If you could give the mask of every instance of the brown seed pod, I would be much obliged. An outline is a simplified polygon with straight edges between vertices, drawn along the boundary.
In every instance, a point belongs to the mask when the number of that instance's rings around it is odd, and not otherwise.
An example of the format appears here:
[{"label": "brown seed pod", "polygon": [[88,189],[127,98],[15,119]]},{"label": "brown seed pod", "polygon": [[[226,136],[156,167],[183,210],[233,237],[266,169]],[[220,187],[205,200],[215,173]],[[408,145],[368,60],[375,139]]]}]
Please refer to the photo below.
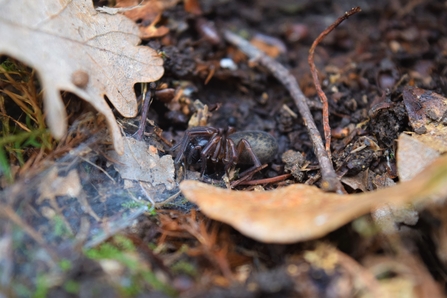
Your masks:
[{"label": "brown seed pod", "polygon": [[175,93],[175,89],[171,88],[166,88],[164,89],[156,90],[155,93],[155,98],[160,101],[164,103],[169,103],[174,97]]},{"label": "brown seed pod", "polygon": [[89,76],[88,73],[83,70],[77,70],[72,74],[72,78],[71,79],[73,84],[78,87],[81,88],[85,88],[88,84],[89,80]]}]

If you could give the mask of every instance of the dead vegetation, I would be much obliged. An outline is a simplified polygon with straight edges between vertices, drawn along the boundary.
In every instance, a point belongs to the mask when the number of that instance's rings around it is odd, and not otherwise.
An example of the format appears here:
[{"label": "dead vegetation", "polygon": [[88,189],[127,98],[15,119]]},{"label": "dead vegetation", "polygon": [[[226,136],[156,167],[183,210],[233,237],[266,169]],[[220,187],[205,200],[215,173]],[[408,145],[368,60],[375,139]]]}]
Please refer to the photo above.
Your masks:
[{"label": "dead vegetation", "polygon": [[[441,1],[398,1],[361,2],[362,13],[342,1],[160,1],[95,1],[96,11],[90,0],[61,1],[41,0],[31,3],[7,2],[0,12],[0,114],[2,130],[0,152],[0,291],[7,297],[77,297],[99,292],[111,297],[134,297],[144,295],[162,297],[443,297],[446,293],[447,265],[445,216],[447,189],[446,129],[447,101],[447,5]],[[254,131],[256,136],[268,136],[277,141],[277,154],[266,159],[250,156],[254,164],[240,164],[243,155],[261,149],[258,144],[231,139],[232,131]],[[350,16],[348,20],[332,31],[326,30]],[[184,132],[198,132],[187,139]]]}]

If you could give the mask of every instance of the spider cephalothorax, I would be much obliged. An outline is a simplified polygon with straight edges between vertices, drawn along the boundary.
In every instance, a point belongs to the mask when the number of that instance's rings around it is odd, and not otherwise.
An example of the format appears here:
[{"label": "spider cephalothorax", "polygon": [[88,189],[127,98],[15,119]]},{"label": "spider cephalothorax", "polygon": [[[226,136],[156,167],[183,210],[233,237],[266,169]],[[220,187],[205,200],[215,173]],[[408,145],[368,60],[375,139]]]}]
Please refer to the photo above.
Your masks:
[{"label": "spider cephalothorax", "polygon": [[[243,176],[243,174],[251,173],[262,166],[263,163],[267,163],[273,159],[277,152],[278,146],[276,140],[268,133],[261,131],[250,131],[236,132],[232,126],[226,129],[210,127],[195,127],[186,131],[180,143],[173,147],[171,151],[180,150],[175,160],[176,165],[186,158],[186,163],[192,163],[199,160],[201,163],[201,175],[202,177],[206,169],[207,160],[214,162],[223,162],[226,173],[232,167],[238,164],[250,164],[254,165],[239,175]],[[200,158],[195,158],[198,154]]]}]

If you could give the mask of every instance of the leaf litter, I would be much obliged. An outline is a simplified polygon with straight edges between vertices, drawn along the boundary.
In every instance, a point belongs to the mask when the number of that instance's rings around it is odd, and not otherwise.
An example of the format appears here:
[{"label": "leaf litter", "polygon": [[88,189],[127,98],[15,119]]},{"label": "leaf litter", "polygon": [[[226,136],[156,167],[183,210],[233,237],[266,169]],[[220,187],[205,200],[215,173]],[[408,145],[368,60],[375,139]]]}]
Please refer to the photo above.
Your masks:
[{"label": "leaf litter", "polygon": [[[171,104],[152,103],[145,140],[150,144],[130,149],[141,152],[130,157],[134,164],[104,149],[99,134],[90,140],[80,138],[82,125],[73,129],[57,149],[70,154],[49,166],[34,182],[36,193],[30,195],[21,181],[4,193],[14,205],[4,204],[2,243],[10,243],[17,225],[23,237],[33,239],[38,246],[29,245],[29,265],[43,257],[59,264],[60,257],[73,256],[62,281],[52,279],[63,266],[52,266],[50,261],[34,273],[49,272],[55,289],[67,291],[72,277],[82,289],[99,289],[105,293],[117,291],[101,278],[78,280],[76,276],[93,276],[82,268],[95,267],[92,262],[76,258],[80,247],[88,249],[89,260],[95,260],[109,280],[145,280],[143,289],[133,284],[132,293],[147,291],[190,297],[226,295],[231,296],[329,296],[388,297],[397,292],[420,297],[438,297],[445,264],[444,202],[445,156],[438,160],[415,177],[410,163],[416,150],[424,157],[434,139],[430,139],[423,145],[410,141],[403,131],[418,130],[409,137],[437,135],[438,141],[443,139],[442,113],[430,106],[431,102],[443,102],[442,82],[437,76],[444,66],[442,58],[438,56],[439,70],[430,66],[430,61],[411,63],[407,55],[417,57],[427,50],[423,42],[414,47],[415,35],[424,40],[436,26],[424,22],[425,32],[399,18],[412,17],[416,24],[420,21],[412,12],[415,6],[397,3],[379,10],[397,10],[396,14],[381,14],[382,25],[373,27],[387,43],[372,41],[375,35],[361,34],[364,40],[356,45],[354,54],[352,41],[357,42],[356,27],[368,31],[370,19],[378,10],[369,6],[364,7],[366,27],[347,24],[329,35],[325,44],[316,49],[316,60],[324,91],[328,94],[333,140],[331,145],[334,168],[350,194],[342,196],[321,191],[315,186],[294,184],[298,181],[321,186],[320,176],[322,168],[317,163],[300,117],[286,118],[298,112],[288,94],[254,61],[249,61],[237,49],[206,39],[206,31],[216,16],[214,31],[224,24],[231,28],[247,28],[251,32],[266,32],[287,42],[277,57],[278,62],[297,61],[288,66],[311,104],[316,92],[312,87],[307,87],[299,53],[308,48],[311,41],[293,37],[299,28],[308,30],[307,36],[315,37],[325,26],[314,25],[306,18],[308,10],[315,13],[315,6],[308,2],[301,23],[274,15],[280,11],[292,14],[300,12],[279,2],[268,8],[266,3],[250,6],[249,11],[243,4],[227,3],[228,7],[185,1],[185,6],[171,6],[163,13],[148,5],[155,13],[144,22],[153,30],[163,28],[159,38],[148,42],[166,62],[167,75],[163,80],[179,91]],[[181,184],[186,197],[197,201],[204,214],[229,224],[257,241],[244,237],[226,225],[209,219],[181,199],[154,213],[152,199],[161,195],[160,200],[174,197],[176,193],[172,163],[165,144],[178,141],[195,111],[192,97],[199,98],[208,108],[205,124],[232,123],[242,130],[252,126],[269,132],[277,138],[281,149],[277,158],[251,183],[263,185],[238,187],[257,191],[231,191],[186,181]],[[72,84],[82,89],[92,78],[88,72],[73,70],[70,78]],[[285,171],[280,156],[290,148],[300,165],[288,164]],[[204,179],[222,186],[217,167],[211,167]],[[144,211],[149,212],[121,236],[105,240],[133,222]],[[312,114],[319,126],[321,115],[317,104],[311,105]],[[194,167],[175,169],[178,181]],[[415,232],[426,232],[431,241],[416,241]],[[219,66],[223,58],[238,66],[231,69]],[[167,180],[161,179],[156,170],[165,165]],[[126,131],[134,126],[131,120],[119,122]],[[228,10],[239,16],[242,23],[228,17]],[[108,152],[107,161],[97,157],[100,152]],[[422,122],[416,125],[412,122],[412,113]],[[75,147],[76,141],[87,142],[88,146]],[[414,202],[416,209],[400,208]],[[287,245],[270,245],[264,242],[291,243]],[[429,99],[418,105],[419,95]],[[7,264],[10,250],[0,262]],[[16,275],[25,284],[31,285],[23,276]],[[331,16],[336,16],[329,7],[323,7]],[[14,258],[24,258],[23,254],[13,252]],[[415,4],[430,9],[434,4]],[[390,18],[397,18],[389,31]],[[417,209],[416,217],[406,217]],[[428,36],[432,43],[437,36]],[[346,28],[354,29],[346,35]]]},{"label": "leaf litter", "polygon": [[411,181],[389,188],[361,194],[341,195],[324,192],[313,186],[300,184],[284,187],[268,192],[247,192],[226,190],[195,181],[183,181],[180,186],[183,193],[189,200],[195,202],[207,216],[231,225],[246,235],[262,242],[273,243],[291,243],[318,238],[369,212],[374,208],[384,204],[399,206],[409,203],[417,203],[422,204],[424,200],[431,200],[435,197],[443,196],[447,190],[444,186],[447,157],[439,160],[424,172],[417,176]]},{"label": "leaf litter", "polygon": [[[115,148],[119,154],[123,152],[122,138],[114,116],[104,97],[105,95],[121,115],[133,118],[137,112],[137,104],[133,86],[136,82],[150,82],[159,79],[163,73],[163,60],[151,48],[138,46],[140,42],[136,25],[121,15],[109,15],[97,13],[89,0],[61,1],[45,1],[1,1],[0,23],[2,28],[0,32],[0,53],[9,55],[36,69],[44,91],[44,101],[48,125],[55,137],[60,138],[65,134],[67,125],[65,109],[60,95],[60,91],[69,91],[88,102],[99,112],[105,115]],[[79,76],[84,77],[81,84],[76,83]]]}]

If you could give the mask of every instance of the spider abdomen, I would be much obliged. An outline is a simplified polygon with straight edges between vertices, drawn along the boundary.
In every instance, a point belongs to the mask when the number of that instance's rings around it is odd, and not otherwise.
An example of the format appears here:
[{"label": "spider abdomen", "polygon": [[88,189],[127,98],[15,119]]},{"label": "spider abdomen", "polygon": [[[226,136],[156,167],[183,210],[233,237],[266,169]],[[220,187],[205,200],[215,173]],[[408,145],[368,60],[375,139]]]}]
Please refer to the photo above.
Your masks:
[{"label": "spider abdomen", "polygon": [[[240,140],[245,139],[250,145],[254,153],[262,164],[270,162],[274,158],[277,153],[278,149],[278,145],[276,139],[267,132],[259,131],[242,131],[236,132],[228,136],[235,144],[239,144]],[[238,162],[240,164],[253,164],[253,161],[248,152],[244,151],[239,157]]]}]

